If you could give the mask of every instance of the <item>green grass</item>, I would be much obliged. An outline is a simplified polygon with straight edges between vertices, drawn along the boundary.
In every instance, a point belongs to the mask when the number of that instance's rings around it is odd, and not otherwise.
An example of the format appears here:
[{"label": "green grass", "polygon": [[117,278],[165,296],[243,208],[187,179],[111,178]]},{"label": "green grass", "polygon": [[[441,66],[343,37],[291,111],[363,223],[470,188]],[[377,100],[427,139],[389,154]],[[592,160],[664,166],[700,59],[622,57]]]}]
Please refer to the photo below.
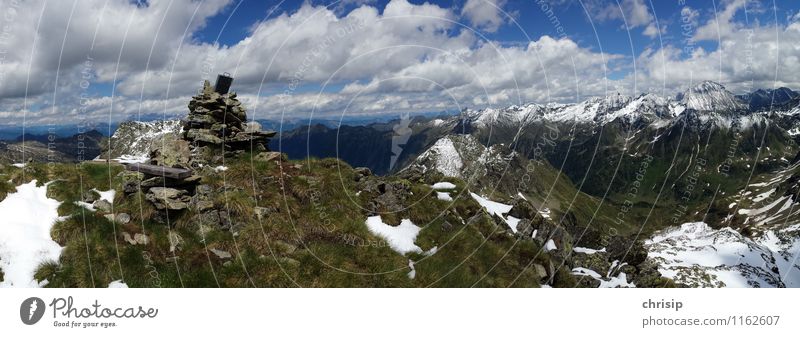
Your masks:
[{"label": "green grass", "polygon": [[[203,235],[198,230],[195,213],[191,210],[170,214],[171,227],[156,220],[158,212],[140,193],[124,195],[121,190],[120,167],[92,164],[76,165],[58,164],[45,171],[39,167],[32,167],[30,177],[55,182],[50,185],[49,195],[63,202],[58,213],[69,217],[53,226],[53,239],[65,247],[58,263],[44,264],[36,273],[37,279],[48,279],[50,287],[106,287],[111,281],[123,279],[131,287],[422,287],[426,286],[445,287],[537,287],[539,281],[530,276],[530,263],[545,263],[548,257],[531,241],[520,241],[501,230],[486,215],[469,225],[461,222],[482,211],[465,190],[464,182],[452,180],[457,186],[455,203],[448,208],[448,203],[438,200],[428,184],[419,184],[396,178],[374,178],[408,186],[413,193],[405,204],[411,206],[400,212],[382,217],[386,223],[397,224],[406,217],[423,228],[415,242],[425,251],[438,246],[438,252],[431,256],[416,253],[403,256],[390,249],[385,241],[369,232],[365,224],[370,196],[359,194],[352,167],[333,159],[290,161],[281,164],[253,162],[248,155],[238,159],[227,159],[225,172],[207,172],[202,181],[220,192],[213,196],[219,210],[227,210],[237,227],[237,234],[214,227]],[[129,213],[133,220],[127,225],[114,224],[100,214],[90,212],[75,205],[82,192],[93,188],[100,190],[117,189],[114,211]],[[147,234],[150,241],[148,245],[129,245],[122,234]],[[184,240],[178,251],[170,253],[169,232],[177,233]],[[253,211],[256,205],[274,210],[260,222]],[[230,252],[234,257],[224,261],[209,251],[213,248]],[[407,277],[409,259],[416,260],[416,279]]]}]

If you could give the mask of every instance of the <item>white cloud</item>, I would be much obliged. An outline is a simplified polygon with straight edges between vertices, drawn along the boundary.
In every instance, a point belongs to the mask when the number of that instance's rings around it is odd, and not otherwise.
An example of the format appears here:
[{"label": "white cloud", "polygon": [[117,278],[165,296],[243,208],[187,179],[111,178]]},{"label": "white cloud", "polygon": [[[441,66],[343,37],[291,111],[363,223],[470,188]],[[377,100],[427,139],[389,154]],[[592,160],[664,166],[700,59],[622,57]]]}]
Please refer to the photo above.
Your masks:
[{"label": "white cloud", "polygon": [[507,15],[502,9],[505,4],[506,0],[467,0],[461,12],[461,15],[467,18],[471,24],[479,29],[489,32],[496,32],[499,28],[507,19]]},{"label": "white cloud", "polygon": [[604,5],[599,5],[593,2],[587,3],[588,10],[593,14],[594,18],[602,22],[607,21],[623,21],[623,29],[629,29],[641,27],[646,27],[643,31],[643,35],[653,38],[657,37],[659,33],[665,31],[663,26],[659,32],[659,24],[655,22],[654,17],[644,0],[622,0],[621,2],[617,1],[611,2]]},{"label": "white cloud", "polygon": [[744,8],[748,2],[747,0],[727,0],[722,3],[723,9],[713,14],[713,18],[709,20],[706,24],[698,28],[694,38],[698,41],[717,41],[725,38],[729,38],[737,29],[738,31],[737,25],[733,20],[735,13]]},{"label": "white cloud", "polygon": [[[383,9],[365,3],[344,14],[335,9],[306,3],[297,10],[270,17],[254,25],[248,37],[231,45],[202,43],[191,38],[208,18],[220,12],[230,2],[221,0],[197,2],[192,0],[152,1],[149,7],[136,9],[126,2],[98,0],[79,1],[63,40],[72,3],[49,1],[44,9],[42,31],[35,30],[44,1],[25,1],[18,18],[35,24],[18,26],[4,46],[10,52],[0,67],[0,123],[19,122],[20,111],[25,111],[28,123],[61,123],[78,120],[118,121],[142,115],[181,116],[186,113],[186,103],[204,79],[226,71],[235,75],[234,89],[239,92],[252,118],[292,116],[393,113],[399,111],[459,110],[465,107],[535,102],[574,101],[593,95],[655,91],[670,94],[700,80],[720,80],[734,90],[747,90],[750,83],[767,88],[777,84],[800,88],[800,70],[795,66],[800,54],[800,22],[792,21],[784,25],[738,24],[733,17],[742,8],[738,1],[727,1],[718,18],[724,30],[719,49],[707,50],[696,47],[687,58],[684,41],[647,49],[636,57],[636,69],[625,78],[612,80],[609,73],[628,60],[619,55],[603,54],[567,38],[538,37],[524,43],[506,44],[486,40],[457,24],[459,20],[477,20],[472,23],[487,31],[502,24],[500,12],[478,14],[477,7],[445,8],[427,3],[416,5],[404,0],[391,0]],[[623,0],[597,15],[604,20],[618,20],[624,16],[628,26],[642,28],[643,35],[658,36],[655,20],[642,0]],[[116,83],[115,99],[100,97],[79,101],[80,85],[88,54],[91,85]],[[700,12],[687,7],[681,10],[697,40],[706,38],[710,27],[717,27],[716,18],[700,23]],[[98,26],[95,51],[88,51]],[[29,74],[28,98],[22,99]]]}]

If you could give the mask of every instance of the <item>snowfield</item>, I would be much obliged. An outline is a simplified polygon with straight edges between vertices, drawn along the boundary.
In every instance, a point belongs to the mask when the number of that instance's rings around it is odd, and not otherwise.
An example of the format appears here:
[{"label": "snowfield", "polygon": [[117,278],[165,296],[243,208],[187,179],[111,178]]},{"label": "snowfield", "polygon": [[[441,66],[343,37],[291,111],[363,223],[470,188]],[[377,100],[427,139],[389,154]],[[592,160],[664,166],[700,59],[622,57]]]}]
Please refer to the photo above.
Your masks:
[{"label": "snowfield", "polygon": [[36,187],[37,180],[16,187],[16,192],[9,194],[0,204],[0,216],[4,221],[0,223],[0,266],[4,274],[4,279],[0,283],[0,287],[39,287],[46,284],[46,280],[39,282],[34,279],[34,273],[42,263],[58,261],[62,248],[51,239],[50,232],[52,227],[59,218],[57,210],[61,202],[47,197],[47,187],[50,183]]}]

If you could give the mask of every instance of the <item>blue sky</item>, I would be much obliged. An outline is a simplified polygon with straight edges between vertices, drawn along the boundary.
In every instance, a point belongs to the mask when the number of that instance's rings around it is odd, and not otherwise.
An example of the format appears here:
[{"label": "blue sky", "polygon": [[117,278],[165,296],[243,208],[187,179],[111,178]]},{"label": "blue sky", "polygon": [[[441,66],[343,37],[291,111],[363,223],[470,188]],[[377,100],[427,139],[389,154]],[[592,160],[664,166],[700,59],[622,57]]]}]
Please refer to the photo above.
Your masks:
[{"label": "blue sky", "polygon": [[738,0],[526,0],[468,0],[446,1],[386,0],[347,0],[335,3],[320,1],[186,0],[158,1],[96,0],[30,1],[17,5],[10,20],[19,23],[0,43],[0,124],[18,124],[21,110],[27,123],[65,123],[80,120],[114,121],[149,116],[178,117],[186,113],[186,103],[203,81],[225,71],[236,75],[234,86],[253,114],[262,118],[298,118],[310,116],[368,115],[455,110],[525,103],[573,102],[592,96],[620,93],[634,95],[647,91],[671,96],[702,80],[716,80],[738,94],[760,87],[788,86],[800,90],[800,52],[793,47],[800,44],[800,2],[793,0],[758,1]]},{"label": "blue sky", "polygon": [[[561,22],[569,38],[588,48],[628,56],[640,54],[645,48],[680,42],[683,38],[681,24],[681,9],[687,5],[698,10],[702,18],[711,19],[724,7],[725,1],[713,0],[660,1],[656,0],[644,0],[662,31],[661,35],[655,38],[643,35],[644,27],[632,27],[628,29],[622,19],[592,17],[592,13],[600,6],[622,6],[623,1],[559,0],[548,1]],[[206,27],[196,33],[194,37],[203,42],[233,45],[245,38],[251,33],[251,27],[258,22],[287,12],[291,13],[307,3],[330,6],[343,15],[357,7],[355,3],[344,4],[340,2],[320,1],[259,1],[237,0],[209,20]],[[513,17],[516,21],[504,24],[495,32],[482,32],[488,38],[500,43],[515,44],[524,44],[543,35],[555,36],[559,35],[540,8],[540,4],[533,0],[507,2],[503,9]],[[777,23],[785,25],[800,9],[800,2],[793,0],[750,1],[745,10],[736,13],[735,19],[742,23],[768,25]],[[414,4],[430,3],[449,8],[462,8],[465,1],[425,1],[409,0]],[[698,45],[710,50],[717,47],[718,41],[704,41]],[[362,2],[383,9],[389,0],[376,1]],[[466,19],[463,24],[470,25]]]}]

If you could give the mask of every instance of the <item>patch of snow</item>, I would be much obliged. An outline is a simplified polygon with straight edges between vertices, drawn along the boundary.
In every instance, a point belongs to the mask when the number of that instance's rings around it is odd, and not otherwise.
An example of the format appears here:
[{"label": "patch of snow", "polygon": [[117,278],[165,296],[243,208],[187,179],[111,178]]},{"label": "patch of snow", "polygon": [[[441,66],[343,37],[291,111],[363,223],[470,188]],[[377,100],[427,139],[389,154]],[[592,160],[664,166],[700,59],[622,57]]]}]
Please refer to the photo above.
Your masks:
[{"label": "patch of snow", "polygon": [[24,163],[15,163],[11,165],[18,168],[23,168],[27,165]]},{"label": "patch of snow", "polygon": [[625,264],[619,265],[619,261],[614,261],[608,271],[605,277],[602,276],[596,271],[586,268],[577,267],[572,270],[573,275],[587,276],[599,281],[600,281],[599,288],[635,288],[635,285],[627,281],[627,275],[623,272],[618,272],[616,276],[611,276],[614,271]]},{"label": "patch of snow", "polygon": [[489,200],[474,193],[470,192],[470,194],[474,200],[475,200],[490,214],[496,215],[504,220],[509,226],[513,233],[518,232],[516,227],[520,219],[515,218],[510,216],[506,218],[505,214],[511,210],[512,206]]},{"label": "patch of snow", "polygon": [[416,275],[415,265],[414,261],[413,261],[409,259],[408,262],[408,266],[410,269],[410,270],[407,274],[408,278],[410,279],[414,279]]},{"label": "patch of snow", "polygon": [[433,184],[431,187],[435,190],[448,190],[455,189],[456,187],[456,185],[452,183],[448,182],[440,182]]},{"label": "patch of snow", "polygon": [[10,193],[5,199],[0,202],[0,218],[4,219],[0,225],[0,266],[4,274],[4,279],[0,283],[0,287],[39,287],[45,285],[34,280],[34,273],[39,266],[44,263],[58,261],[62,248],[50,237],[50,231],[59,217],[57,210],[61,202],[47,197],[47,184],[37,187],[36,180],[16,187],[16,192]]},{"label": "patch of snow", "polygon": [[752,199],[753,202],[760,202],[770,197],[776,190],[775,188],[772,189],[766,192],[759,194],[753,198]]},{"label": "patch of snow", "polygon": [[391,226],[383,222],[380,216],[371,216],[366,220],[366,224],[370,232],[386,240],[391,248],[397,252],[404,255],[411,252],[421,253],[422,249],[415,244],[414,242],[421,229],[421,228],[415,225],[408,219],[403,219],[399,226]]},{"label": "patch of snow", "polygon": [[148,161],[150,159],[148,155],[139,154],[137,155],[124,154],[117,158],[113,159],[113,160],[123,164],[140,163],[144,163]]},{"label": "patch of snow", "polygon": [[557,247],[552,239],[549,239],[545,244],[544,249],[546,250],[544,251],[549,251],[556,250],[557,248]]},{"label": "patch of snow", "polygon": [[543,210],[538,212],[542,217],[547,219],[551,219],[550,213],[551,213],[550,209],[548,208],[544,208]]},{"label": "patch of snow", "polygon": [[222,172],[227,170],[229,168],[225,166],[223,166],[219,165],[221,166],[216,166],[214,169],[215,172]]},{"label": "patch of snow", "polygon": [[96,192],[100,195],[100,199],[108,202],[112,204],[113,204],[115,196],[116,191],[113,189],[106,191],[102,191],[95,189],[92,190]]},{"label": "patch of snow", "polygon": [[93,204],[81,201],[76,201],[75,204],[79,206],[83,207],[92,212],[95,212],[96,210]]},{"label": "patch of snow", "polygon": [[130,288],[121,280],[114,280],[116,281],[112,281],[108,286],[108,288]]},{"label": "patch of snow", "polygon": [[574,252],[579,253],[590,255],[597,253],[602,253],[606,252],[606,248],[603,248],[599,250],[589,248],[581,247],[574,247],[573,250]]},{"label": "patch of snow", "polygon": [[439,200],[448,201],[453,201],[453,199],[448,192],[435,192],[437,193],[437,197]]},{"label": "patch of snow", "polygon": [[438,251],[438,246],[434,246],[434,247],[423,253],[426,256],[431,256],[437,253]]}]

